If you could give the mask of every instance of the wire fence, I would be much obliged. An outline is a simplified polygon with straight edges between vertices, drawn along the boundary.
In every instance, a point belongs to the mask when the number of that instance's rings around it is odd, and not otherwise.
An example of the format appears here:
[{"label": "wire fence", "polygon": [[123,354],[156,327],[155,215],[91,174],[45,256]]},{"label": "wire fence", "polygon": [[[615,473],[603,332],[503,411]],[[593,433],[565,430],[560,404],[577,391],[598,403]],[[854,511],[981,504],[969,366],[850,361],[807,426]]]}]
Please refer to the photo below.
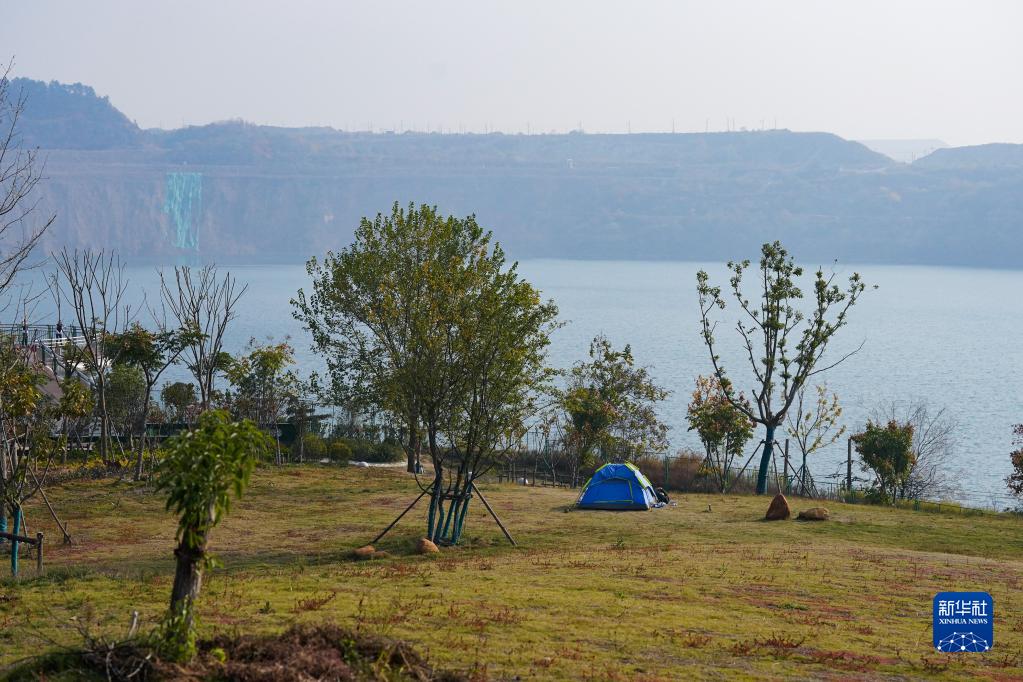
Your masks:
[{"label": "wire fence", "polygon": [[[719,493],[744,494],[756,492],[759,470],[758,452],[762,443],[738,466],[729,466],[723,470],[705,456],[694,452],[681,452],[675,455],[647,452],[627,458],[640,468],[653,485],[677,493]],[[599,466],[608,461],[623,461],[618,456],[598,456],[594,465],[573,471],[563,445],[547,433],[537,430],[526,433],[505,464],[494,471],[489,477],[499,482],[509,482],[521,485],[547,487],[582,487]],[[841,470],[827,476],[815,476],[791,457],[788,442],[775,442],[775,455],[769,465],[767,480],[767,494],[777,493],[825,501],[868,503],[871,481],[858,476],[859,462],[854,457],[853,443],[848,439],[846,460]],[[910,498],[897,500],[894,506],[921,511],[967,515],[1023,511],[1023,502],[1007,494],[997,494],[958,487],[953,499]],[[1012,513],[1014,517],[1023,518],[1023,513]]]},{"label": "wire fence", "polygon": [[[676,455],[648,452],[627,457],[641,468],[654,485],[676,492],[753,492],[757,487],[756,449],[743,466],[716,470],[712,462],[692,452],[682,452]],[[584,484],[596,467],[585,467],[575,471],[569,465],[565,446],[558,437],[543,429],[531,429],[514,443],[507,463],[492,472],[490,478],[529,485],[573,487]],[[790,457],[788,441],[777,442],[767,482],[768,493],[782,493],[823,500],[854,500],[869,487],[869,482],[854,476],[853,445],[849,438],[844,470],[821,479],[814,476]],[[81,366],[64,361],[63,355],[69,344],[80,347],[84,345],[82,331],[76,325],[0,324],[0,342],[11,344],[28,354],[36,363],[49,367],[55,376],[61,368],[66,375],[80,373]],[[1021,508],[1021,501],[1009,495],[958,486],[953,500],[912,499],[898,501],[899,506],[953,513],[969,513],[973,511],[1006,511]],[[318,415],[334,423],[334,429],[353,436],[381,439],[387,429],[374,420],[364,423],[349,416],[350,425],[338,414]],[[613,453],[599,453],[598,464],[625,459]]]}]

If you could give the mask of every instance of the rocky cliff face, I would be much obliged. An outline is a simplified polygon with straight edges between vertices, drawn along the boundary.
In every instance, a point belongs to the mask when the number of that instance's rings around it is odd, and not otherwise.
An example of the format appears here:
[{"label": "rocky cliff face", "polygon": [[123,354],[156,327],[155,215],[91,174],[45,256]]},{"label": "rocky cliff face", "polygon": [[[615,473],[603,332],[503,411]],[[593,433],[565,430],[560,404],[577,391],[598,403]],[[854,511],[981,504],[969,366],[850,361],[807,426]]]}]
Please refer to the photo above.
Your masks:
[{"label": "rocky cliff face", "polygon": [[[477,215],[515,257],[726,259],[749,253],[762,241],[778,239],[809,261],[941,263],[1016,266],[1023,255],[1023,169],[1016,149],[941,150],[942,157],[905,166],[833,135],[782,131],[667,135],[465,135],[344,133],[327,129],[283,129],[231,123],[164,131],[140,131],[107,102],[76,90],[48,94],[47,109],[23,120],[24,135],[42,147],[48,159],[42,206],[58,214],[45,246],[109,246],[134,259],[212,258],[270,262],[298,261],[347,244],[360,217],[388,210],[393,201],[437,204],[445,212]],[[70,134],[58,120],[75,120],[79,137]]]}]

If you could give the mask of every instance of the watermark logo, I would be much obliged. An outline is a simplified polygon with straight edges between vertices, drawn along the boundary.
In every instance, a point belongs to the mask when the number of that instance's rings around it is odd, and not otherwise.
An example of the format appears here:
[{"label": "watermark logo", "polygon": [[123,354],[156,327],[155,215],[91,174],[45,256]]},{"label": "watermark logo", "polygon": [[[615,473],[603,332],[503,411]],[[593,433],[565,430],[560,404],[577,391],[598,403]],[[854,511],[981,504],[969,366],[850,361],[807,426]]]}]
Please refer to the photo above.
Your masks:
[{"label": "watermark logo", "polygon": [[933,643],[936,650],[943,652],[987,652],[993,645],[993,600],[989,593],[983,592],[944,592],[936,594],[933,601]]}]

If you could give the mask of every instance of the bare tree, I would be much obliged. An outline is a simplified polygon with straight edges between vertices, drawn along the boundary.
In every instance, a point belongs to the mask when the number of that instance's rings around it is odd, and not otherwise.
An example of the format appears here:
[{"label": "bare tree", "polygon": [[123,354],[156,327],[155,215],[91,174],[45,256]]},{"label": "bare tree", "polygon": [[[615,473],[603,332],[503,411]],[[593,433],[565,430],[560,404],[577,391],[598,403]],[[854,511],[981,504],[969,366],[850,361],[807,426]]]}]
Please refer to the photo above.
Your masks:
[{"label": "bare tree", "polygon": [[229,357],[223,350],[224,336],[229,325],[237,315],[236,305],[247,289],[247,285],[238,288],[236,277],[227,272],[220,278],[216,265],[209,265],[196,270],[186,266],[174,267],[174,279],[172,283],[160,272],[162,296],[182,332],[186,334],[189,340],[183,355],[186,365],[196,380],[200,393],[200,409],[204,411],[210,407],[217,375],[227,368]]},{"label": "bare tree", "polygon": [[118,349],[107,342],[115,335],[122,333],[133,320],[131,307],[123,303],[127,282],[124,276],[124,266],[115,252],[80,250],[69,251],[66,247],[60,252],[53,255],[59,275],[52,282],[56,288],[55,297],[61,299],[70,307],[81,330],[79,339],[80,351],[74,354],[79,372],[88,378],[95,391],[97,415],[100,427],[100,454],[105,460],[108,456],[111,429],[107,395],[109,371],[118,358]]},{"label": "bare tree", "polygon": [[957,472],[951,468],[956,460],[958,442],[956,438],[957,422],[944,408],[936,409],[921,398],[907,401],[890,401],[876,406],[871,413],[871,420],[878,423],[886,423],[893,420],[901,424],[907,424],[913,427],[912,451],[916,455],[916,460],[905,483],[895,492],[899,499],[946,499],[956,497],[961,491],[957,481]]},{"label": "bare tree", "polygon": [[43,164],[38,157],[38,150],[23,149],[18,129],[19,122],[27,100],[23,94],[13,95],[8,77],[11,67],[9,63],[0,76],[0,296],[6,291],[25,264],[31,252],[43,234],[55,220],[55,214],[33,221],[40,200],[32,194],[42,177]]}]

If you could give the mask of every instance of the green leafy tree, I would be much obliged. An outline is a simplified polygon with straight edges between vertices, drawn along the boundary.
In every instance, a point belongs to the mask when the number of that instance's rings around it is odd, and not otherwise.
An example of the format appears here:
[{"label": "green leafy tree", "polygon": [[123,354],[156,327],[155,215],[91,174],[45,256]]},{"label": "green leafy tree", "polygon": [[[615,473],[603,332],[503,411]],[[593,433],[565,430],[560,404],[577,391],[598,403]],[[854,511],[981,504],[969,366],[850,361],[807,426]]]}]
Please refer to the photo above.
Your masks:
[{"label": "green leafy tree", "polygon": [[913,448],[914,429],[912,424],[901,424],[893,420],[884,425],[868,420],[864,431],[852,436],[864,470],[872,472],[875,477],[874,488],[879,499],[889,503],[897,499],[899,490],[906,482],[912,471],[916,458]]},{"label": "green leafy tree", "polygon": [[286,396],[284,412],[287,421],[295,426],[296,437],[291,450],[299,462],[305,461],[306,455],[315,460],[323,457],[323,451],[307,453],[306,444],[309,438],[315,436],[322,442],[322,438],[316,433],[311,432],[313,428],[317,428],[320,422],[329,415],[323,414],[317,414],[315,410],[315,404],[308,396],[315,392],[315,383],[308,381],[296,381],[292,391]]},{"label": "green leafy tree", "polygon": [[[46,434],[47,424],[41,387],[44,381],[43,375],[28,364],[17,350],[9,343],[9,339],[0,339],[0,437],[2,445],[0,452],[0,528],[7,531],[8,512],[13,519],[15,535],[20,531],[23,504],[36,492],[40,484],[34,479],[34,475],[42,473],[46,458],[38,456],[45,450],[43,438]],[[12,569],[17,566],[12,558]]]},{"label": "green leafy tree", "polygon": [[276,344],[258,344],[255,339],[250,339],[247,353],[231,362],[226,371],[226,375],[235,392],[231,397],[233,412],[236,417],[250,419],[275,436],[277,464],[282,464],[279,423],[284,416],[288,404],[298,395],[300,382],[294,373],[286,368],[294,364],[294,351],[287,342]]},{"label": "green leafy tree", "polygon": [[183,423],[188,420],[189,410],[199,404],[198,393],[194,384],[186,382],[174,382],[165,384],[161,390],[160,397],[166,407],[172,422]]},{"label": "green leafy tree", "polygon": [[632,459],[649,451],[659,452],[668,449],[667,428],[656,415],[656,405],[668,396],[668,392],[654,383],[646,367],[637,367],[630,346],[617,351],[606,337],[599,335],[590,343],[589,362],[577,362],[570,371],[566,388],[561,397],[561,407],[566,417],[563,429],[563,441],[570,454],[573,472],[573,486],[578,484],[580,468],[591,464],[594,457]]},{"label": "green leafy tree", "polygon": [[196,341],[196,332],[185,329],[179,330],[169,330],[165,328],[155,332],[149,330],[134,322],[123,333],[110,336],[107,340],[107,346],[113,349],[120,363],[137,369],[143,379],[143,389],[140,401],[144,409],[138,410],[133,425],[133,436],[137,436],[134,478],[137,482],[143,478],[146,421],[148,414],[154,388],[165,371],[177,362],[187,346]]},{"label": "green leafy tree", "polygon": [[872,409],[869,416],[875,423],[882,423],[892,420],[913,426],[913,444],[914,462],[911,472],[897,492],[898,499],[945,499],[954,498],[962,493],[957,468],[958,445],[956,435],[959,430],[957,422],[947,409],[934,407],[925,399],[915,398],[910,400],[881,402]]},{"label": "green leafy tree", "polygon": [[314,282],[310,296],[300,289],[294,302],[296,318],[310,331],[316,351],[326,359],[330,382],[325,388],[333,404],[344,406],[351,412],[383,411],[403,427],[408,471],[413,472],[425,446],[439,453],[441,430],[445,425],[457,379],[444,371],[450,366],[445,357],[459,300],[455,296],[459,266],[475,256],[484,234],[472,215],[464,219],[441,216],[435,207],[410,205],[406,211],[395,202],[389,215],[378,214],[374,220],[363,218],[355,232],[353,243],[338,254],[328,253],[322,262],[311,258],[306,270]]},{"label": "green leafy tree", "polygon": [[546,364],[551,332],[556,328],[558,309],[552,301],[543,302],[539,292],[518,275],[516,264],[508,265],[498,244],[490,245],[490,234],[480,235],[476,252],[460,263],[449,263],[451,286],[442,288],[453,304],[445,313],[452,316],[443,323],[449,330],[443,373],[454,381],[446,429],[448,449],[430,450],[435,474],[428,520],[428,538],[447,544],[458,543],[475,488],[475,480],[486,474],[497,463],[505,460],[527,430],[527,423],[538,413],[542,396],[554,394],[551,382],[556,373]]},{"label": "green leafy tree", "polygon": [[61,392],[58,411],[59,415],[62,445],[61,451],[63,463],[66,463],[69,447],[69,435],[73,430],[80,439],[81,426],[88,420],[93,411],[94,405],[94,396],[86,384],[74,378],[68,378],[60,382]]},{"label": "green leafy tree", "polygon": [[805,295],[796,282],[804,273],[778,241],[763,244],[756,278],[758,293],[751,299],[743,289],[743,279],[750,266],[749,260],[727,263],[731,273],[729,289],[741,313],[736,325],[743,351],[755,379],[751,407],[742,403],[718,353],[714,334],[716,322],[710,318],[715,308],[725,310],[726,304],[720,287],[712,286],[708,274],[701,270],[697,276],[702,335],[710,353],[714,374],[730,402],[752,421],[765,427],[764,443],[757,480],[757,494],[766,493],[768,471],[772,458],[777,428],[782,424],[801,387],[811,378],[842,362],[856,351],[827,364],[823,360],[826,350],[837,332],[847,324],[849,311],[866,288],[858,273],[851,275],[844,290],[834,283],[835,276],[818,269],[813,282],[812,308],[805,313],[797,307]]},{"label": "green leafy tree", "polygon": [[386,416],[384,421],[401,426],[408,470],[414,472],[422,452],[428,453],[434,469],[434,480],[425,487],[431,495],[427,537],[443,542],[457,542],[475,479],[490,466],[521,427],[524,416],[536,406],[528,389],[540,389],[548,372],[540,369],[556,308],[517,275],[514,265],[507,266],[503,251],[470,215],[464,219],[441,216],[434,207],[410,205],[406,211],[396,203],[389,215],[361,221],[353,243],[339,254],[329,253],[322,263],[311,259],[307,269],[314,282],[312,293],[297,292],[295,315],[311,332],[316,350],[327,358],[332,403]]},{"label": "green leafy tree", "polygon": [[[8,514],[13,521],[13,531],[15,535],[23,531],[23,506],[42,489],[56,454],[65,448],[66,437],[54,438],[57,421],[65,417],[73,416],[83,408],[77,399],[52,400],[41,390],[47,378],[32,361],[4,339],[0,339],[0,530],[6,530]],[[18,546],[13,542],[11,558],[13,573],[17,573]],[[62,527],[66,540],[70,540],[66,530]],[[85,408],[91,410],[91,398]]]},{"label": "green leafy tree", "polygon": [[[687,410],[687,416],[691,430],[696,430],[705,448],[705,468],[713,478],[720,492],[725,492],[732,481],[730,474],[735,459],[741,456],[746,445],[752,436],[754,425],[745,412],[737,408],[729,401],[716,378],[700,376],[696,380],[696,386]],[[748,404],[744,396],[740,394],[739,401]]]},{"label": "green leafy tree", "polygon": [[242,496],[257,461],[269,452],[272,442],[255,424],[247,420],[233,422],[226,411],[212,410],[201,415],[195,429],[169,439],[164,446],[164,457],[158,470],[157,489],[168,493],[166,508],[178,516],[176,565],[169,610],[164,626],[168,646],[174,657],[186,659],[194,655],[194,605],[200,593],[203,573],[212,561],[208,551],[211,531],[229,511],[232,497],[238,498]]},{"label": "green leafy tree", "polygon": [[107,405],[112,431],[119,436],[127,436],[133,440],[137,440],[139,421],[145,419],[147,409],[146,396],[146,382],[143,373],[136,366],[117,364],[111,370],[107,378]]}]

